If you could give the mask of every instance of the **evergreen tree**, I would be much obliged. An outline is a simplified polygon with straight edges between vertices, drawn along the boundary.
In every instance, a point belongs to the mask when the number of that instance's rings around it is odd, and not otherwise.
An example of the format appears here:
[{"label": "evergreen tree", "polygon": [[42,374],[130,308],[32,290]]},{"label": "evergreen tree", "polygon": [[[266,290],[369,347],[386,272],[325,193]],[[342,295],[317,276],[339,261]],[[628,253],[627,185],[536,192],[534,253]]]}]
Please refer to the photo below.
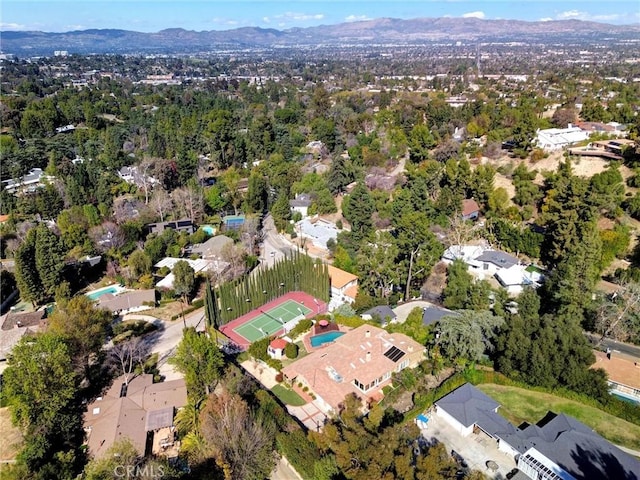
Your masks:
[{"label": "evergreen tree", "polygon": [[444,298],[443,304],[447,308],[456,310],[464,308],[468,298],[473,282],[473,277],[467,271],[467,265],[461,260],[456,260],[448,266],[447,275],[447,284],[443,292]]},{"label": "evergreen tree", "polygon": [[35,305],[39,304],[45,300],[44,290],[40,279],[36,265],[36,229],[31,229],[28,233],[24,242],[17,250],[15,256],[15,274],[17,286],[20,292],[21,298],[25,301],[31,302]]},{"label": "evergreen tree", "polygon": [[331,167],[328,173],[327,182],[329,188],[332,194],[336,195],[340,193],[344,193],[347,185],[348,185],[352,182],[354,178],[347,164],[347,160],[341,155],[333,160]]},{"label": "evergreen tree", "polygon": [[248,189],[246,202],[250,211],[256,213],[262,213],[267,210],[268,202],[268,192],[266,179],[262,174],[257,171],[253,171],[249,177],[248,184]]},{"label": "evergreen tree", "polygon": [[351,225],[351,236],[356,243],[369,236],[373,229],[373,222],[372,217],[375,207],[373,199],[369,191],[364,182],[359,182],[343,204],[343,213],[345,217]]},{"label": "evergreen tree", "polygon": [[64,267],[64,250],[58,237],[43,224],[41,224],[36,229],[35,257],[37,273],[44,289],[46,297],[53,297],[56,287],[60,284],[62,277],[62,271]]},{"label": "evergreen tree", "polygon": [[278,231],[282,231],[286,230],[289,221],[291,217],[291,211],[287,195],[283,192],[281,192],[271,208],[271,214],[273,217],[274,223]]}]

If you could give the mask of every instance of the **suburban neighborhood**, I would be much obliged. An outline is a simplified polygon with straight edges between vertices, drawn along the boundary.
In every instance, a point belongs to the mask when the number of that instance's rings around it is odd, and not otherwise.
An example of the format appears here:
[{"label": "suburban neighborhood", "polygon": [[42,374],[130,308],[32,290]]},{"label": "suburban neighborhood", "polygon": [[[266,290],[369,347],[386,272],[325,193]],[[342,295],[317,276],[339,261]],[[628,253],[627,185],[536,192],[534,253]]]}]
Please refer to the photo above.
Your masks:
[{"label": "suburban neighborhood", "polygon": [[638,480],[640,476],[640,84],[637,25],[574,15],[545,20],[485,19],[483,11],[438,18],[372,18],[350,14],[341,22],[293,12],[263,16],[260,28],[227,19],[228,30],[199,31],[171,28],[152,33],[117,29],[35,32],[2,23],[0,140],[0,478],[10,480],[154,478],[158,479],[309,480]]}]

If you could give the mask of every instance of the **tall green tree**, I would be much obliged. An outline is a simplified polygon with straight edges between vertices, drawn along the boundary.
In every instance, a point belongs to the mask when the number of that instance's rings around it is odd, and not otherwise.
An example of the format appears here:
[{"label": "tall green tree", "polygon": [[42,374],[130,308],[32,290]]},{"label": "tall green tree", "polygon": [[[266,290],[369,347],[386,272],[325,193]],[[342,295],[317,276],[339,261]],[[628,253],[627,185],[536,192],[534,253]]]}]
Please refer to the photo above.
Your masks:
[{"label": "tall green tree", "polygon": [[79,295],[67,301],[58,303],[54,311],[48,320],[48,331],[63,338],[69,348],[69,353],[72,358],[72,363],[77,373],[85,378],[90,379],[89,371],[92,360],[97,364],[101,356],[103,346],[106,341],[113,315],[107,310],[96,308],[92,300],[84,295]]},{"label": "tall green tree", "polygon": [[343,214],[351,225],[351,236],[355,242],[359,242],[370,235],[373,229],[373,222],[372,217],[375,207],[373,199],[369,191],[364,182],[359,182],[349,196],[342,204]]},{"label": "tall green tree", "polygon": [[25,337],[13,348],[8,358],[8,366],[3,375],[3,395],[7,400],[11,409],[13,422],[20,428],[24,436],[24,446],[19,456],[19,461],[24,463],[32,478],[72,478],[78,473],[73,464],[80,459],[73,453],[79,446],[82,436],[80,405],[77,397],[79,378],[72,368],[72,359],[67,346],[61,337],[48,333]]},{"label": "tall green tree", "polygon": [[36,230],[32,229],[27,234],[26,238],[17,250],[15,254],[15,273],[17,285],[22,299],[31,302],[34,306],[45,300],[44,290],[38,272],[36,264]]},{"label": "tall green tree", "polygon": [[170,361],[184,376],[189,396],[197,402],[202,400],[214,390],[217,383],[220,378],[224,362],[222,354],[217,345],[210,340],[207,336],[198,334],[194,328],[186,328],[183,333],[183,338]]},{"label": "tall green tree", "polygon": [[193,291],[195,284],[195,274],[194,270],[187,261],[181,260],[176,263],[172,271],[173,275],[174,275],[173,288],[177,295],[181,296],[187,304],[189,296]]},{"label": "tall green tree", "polygon": [[56,287],[60,284],[62,277],[62,271],[64,267],[64,249],[58,237],[45,225],[41,224],[36,229],[35,258],[38,275],[48,298],[54,295]]},{"label": "tall green tree", "polygon": [[440,320],[438,328],[440,333],[437,342],[444,356],[450,359],[462,358],[472,362],[480,361],[485,353],[493,351],[494,341],[499,329],[504,324],[504,319],[488,311],[461,310],[458,314],[445,317]]}]

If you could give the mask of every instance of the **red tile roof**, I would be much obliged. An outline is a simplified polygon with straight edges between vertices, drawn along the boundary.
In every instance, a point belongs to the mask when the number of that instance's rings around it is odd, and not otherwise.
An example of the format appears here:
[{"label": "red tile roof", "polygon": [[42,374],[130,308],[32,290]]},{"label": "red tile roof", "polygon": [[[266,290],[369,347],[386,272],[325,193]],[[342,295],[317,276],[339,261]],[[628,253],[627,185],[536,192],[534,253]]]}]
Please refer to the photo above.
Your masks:
[{"label": "red tile roof", "polygon": [[270,347],[275,350],[283,350],[286,346],[288,343],[287,341],[281,338],[277,338],[273,340],[272,340],[270,344]]}]

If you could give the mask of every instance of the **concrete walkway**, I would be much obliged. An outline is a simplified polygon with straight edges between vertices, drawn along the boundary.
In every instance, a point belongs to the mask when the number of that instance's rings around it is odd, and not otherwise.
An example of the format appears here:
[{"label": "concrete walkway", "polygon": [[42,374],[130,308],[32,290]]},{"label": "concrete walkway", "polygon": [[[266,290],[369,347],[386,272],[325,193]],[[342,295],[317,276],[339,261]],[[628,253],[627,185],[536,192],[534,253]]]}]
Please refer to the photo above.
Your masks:
[{"label": "concrete walkway", "polygon": [[241,366],[262,384],[266,388],[270,390],[279,383],[275,379],[277,372],[276,370],[265,364],[254,360],[248,360],[241,363]]},{"label": "concrete walkway", "polygon": [[287,409],[289,413],[297,418],[311,431],[320,431],[324,425],[327,417],[315,400],[302,406],[293,406],[287,405]]}]

